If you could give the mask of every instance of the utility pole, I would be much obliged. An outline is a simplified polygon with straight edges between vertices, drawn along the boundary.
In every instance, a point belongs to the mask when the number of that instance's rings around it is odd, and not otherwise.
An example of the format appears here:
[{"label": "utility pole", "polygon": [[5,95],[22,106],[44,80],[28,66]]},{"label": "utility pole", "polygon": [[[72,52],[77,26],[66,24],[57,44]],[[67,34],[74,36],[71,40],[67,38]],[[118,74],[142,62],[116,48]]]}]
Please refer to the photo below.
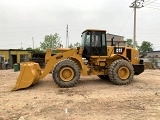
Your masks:
[{"label": "utility pole", "polygon": [[142,8],[143,6],[143,4],[144,0],[136,0],[132,3],[131,4],[129,7],[132,8],[134,8],[134,24],[133,37],[133,46],[135,49],[136,45],[136,9],[138,8]]},{"label": "utility pole", "polygon": [[67,24],[66,33],[66,48],[70,47],[69,46],[69,42],[68,31],[68,26]]},{"label": "utility pole", "polygon": [[136,8],[137,4],[136,6],[136,0],[134,2],[134,26],[133,39],[134,43],[133,41],[133,46],[135,49],[136,45],[135,47],[136,37]]},{"label": "utility pole", "polygon": [[22,44],[21,42],[21,49],[23,49]]},{"label": "utility pole", "polygon": [[33,47],[34,50],[34,37],[32,37]]}]

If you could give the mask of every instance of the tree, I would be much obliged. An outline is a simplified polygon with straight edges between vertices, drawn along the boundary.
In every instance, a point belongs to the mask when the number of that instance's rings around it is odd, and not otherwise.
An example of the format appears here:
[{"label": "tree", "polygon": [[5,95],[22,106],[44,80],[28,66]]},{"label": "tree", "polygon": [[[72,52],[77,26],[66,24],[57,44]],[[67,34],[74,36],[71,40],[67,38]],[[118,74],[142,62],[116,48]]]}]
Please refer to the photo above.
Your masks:
[{"label": "tree", "polygon": [[58,34],[56,32],[54,35],[50,34],[51,35],[46,35],[44,39],[44,42],[40,42],[40,50],[41,48],[44,52],[47,48],[56,49],[58,46],[59,48],[60,42],[60,38]]},{"label": "tree", "polygon": [[34,50],[30,47],[29,47],[27,48],[25,49],[27,50]]},{"label": "tree", "polygon": [[149,52],[153,51],[153,44],[149,42],[145,41],[143,41],[141,45],[141,46],[138,47],[138,48],[140,52]]},{"label": "tree", "polygon": [[37,48],[33,49],[31,47],[27,47],[29,48],[26,48],[26,50],[31,50],[37,53],[42,53],[45,52],[39,49],[41,48]]},{"label": "tree", "polygon": [[73,44],[71,43],[69,46],[69,48],[75,48],[80,47],[80,43],[78,42],[77,42]]},{"label": "tree", "polygon": [[37,53],[44,53],[44,51],[39,48],[34,48],[36,49],[32,49]]},{"label": "tree", "polygon": [[72,44],[72,43],[67,47],[71,48],[75,48],[74,47]]},{"label": "tree", "polygon": [[[134,43],[132,39],[127,39],[126,42],[126,46],[131,47],[133,47],[134,45]],[[138,45],[136,40],[135,42],[135,47],[138,48]]]},{"label": "tree", "polygon": [[133,42],[132,39],[127,39],[126,44],[129,48],[130,47],[133,46]]},{"label": "tree", "polygon": [[81,44],[78,42],[74,44],[74,48],[80,47]]}]

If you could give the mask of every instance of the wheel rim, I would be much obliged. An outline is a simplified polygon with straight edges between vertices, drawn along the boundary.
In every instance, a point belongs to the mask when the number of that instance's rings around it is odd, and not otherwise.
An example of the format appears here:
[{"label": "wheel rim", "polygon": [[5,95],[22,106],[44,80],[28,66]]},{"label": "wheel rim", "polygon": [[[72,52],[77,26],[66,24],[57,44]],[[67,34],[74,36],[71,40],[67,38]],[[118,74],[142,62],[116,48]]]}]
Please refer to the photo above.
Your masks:
[{"label": "wheel rim", "polygon": [[123,80],[125,80],[129,77],[130,73],[129,69],[128,68],[124,66],[125,67],[121,67],[118,71],[118,76]]},{"label": "wheel rim", "polygon": [[68,67],[65,67],[61,69],[60,72],[60,78],[64,81],[68,81],[72,80],[74,76],[74,72],[72,68]]}]

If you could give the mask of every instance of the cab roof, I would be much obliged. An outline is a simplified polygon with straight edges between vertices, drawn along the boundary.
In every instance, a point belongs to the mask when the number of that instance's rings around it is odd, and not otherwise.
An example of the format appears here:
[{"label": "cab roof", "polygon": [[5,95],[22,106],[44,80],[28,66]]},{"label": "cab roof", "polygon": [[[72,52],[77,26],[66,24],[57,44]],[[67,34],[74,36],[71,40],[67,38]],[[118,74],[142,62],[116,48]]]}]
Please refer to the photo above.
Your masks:
[{"label": "cab roof", "polygon": [[101,32],[106,32],[106,30],[94,29],[86,29],[86,30],[81,33],[83,33],[88,31]]}]

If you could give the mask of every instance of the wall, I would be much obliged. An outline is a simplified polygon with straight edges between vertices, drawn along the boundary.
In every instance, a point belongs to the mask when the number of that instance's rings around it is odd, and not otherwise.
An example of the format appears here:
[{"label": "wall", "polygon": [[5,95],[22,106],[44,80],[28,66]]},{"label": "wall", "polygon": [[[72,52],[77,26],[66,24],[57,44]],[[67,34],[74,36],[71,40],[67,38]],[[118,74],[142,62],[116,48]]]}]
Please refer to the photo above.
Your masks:
[{"label": "wall", "polygon": [[146,57],[157,57],[155,58],[160,57],[160,51],[155,51],[151,52],[148,52]]},{"label": "wall", "polygon": [[123,36],[115,35],[107,33],[106,35],[107,41],[107,45],[110,46],[111,44],[111,38],[114,37],[114,41],[113,39],[114,42],[112,43],[116,44],[117,47],[119,42],[119,46],[126,46],[126,41],[124,41],[124,37]]},{"label": "wall", "polygon": [[5,58],[3,59],[8,61],[9,57],[9,52],[5,50],[1,50],[3,51],[0,50],[0,57],[1,56]]},{"label": "wall", "polygon": [[7,49],[3,50],[0,50],[0,56],[4,56],[4,58],[7,62],[8,61],[10,67],[13,68],[13,65],[16,63],[20,63],[22,59],[21,60],[21,55],[25,55],[29,57],[26,58],[29,58],[25,61],[29,61],[30,60],[32,55],[32,51],[22,50],[16,49],[12,49],[6,50]]},{"label": "wall", "polygon": [[154,67],[156,68],[160,68],[160,58],[140,58],[144,60],[144,64],[145,63],[151,62]]},{"label": "wall", "polygon": [[17,55],[17,63],[18,63],[22,62],[20,60],[20,56],[23,55],[28,55],[28,62],[30,58],[31,60],[31,53],[30,53],[27,51],[11,51],[11,55]]}]

